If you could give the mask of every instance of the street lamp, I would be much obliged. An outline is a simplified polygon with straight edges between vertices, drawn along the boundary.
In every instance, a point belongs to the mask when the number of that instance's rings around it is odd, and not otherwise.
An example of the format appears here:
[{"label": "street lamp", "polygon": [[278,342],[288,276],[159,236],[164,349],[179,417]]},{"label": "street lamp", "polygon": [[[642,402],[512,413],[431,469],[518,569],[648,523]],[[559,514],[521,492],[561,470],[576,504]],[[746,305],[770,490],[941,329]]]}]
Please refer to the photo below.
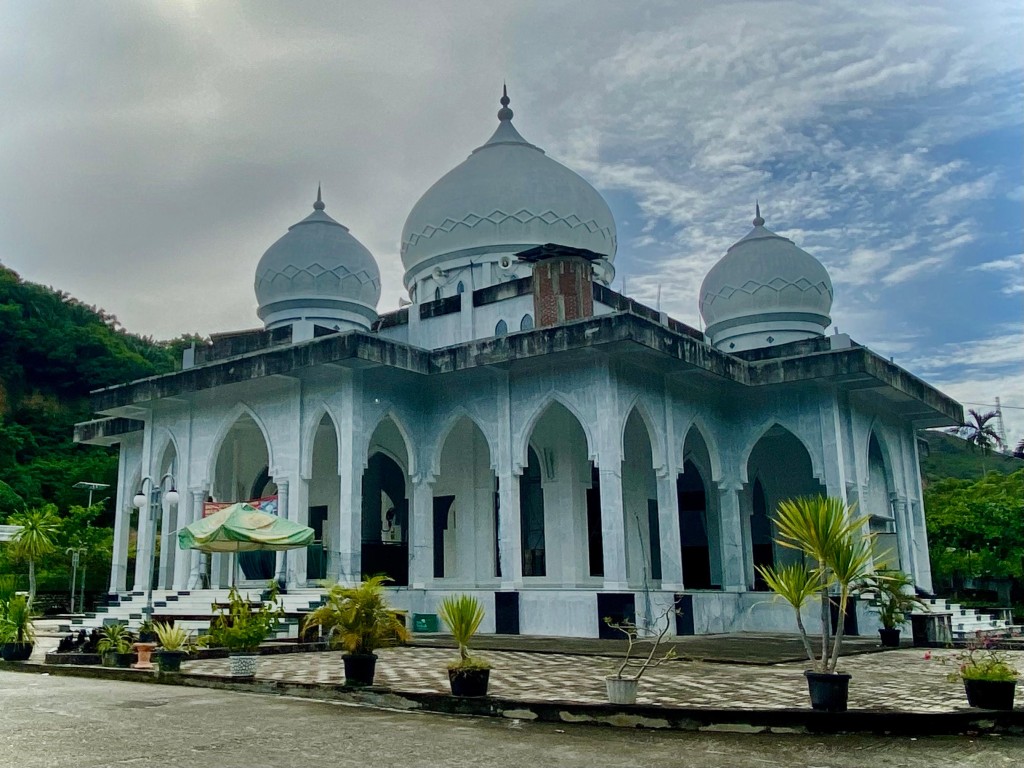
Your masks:
[{"label": "street lamp", "polygon": [[88,506],[91,508],[94,491],[101,490],[108,488],[111,484],[81,481],[81,482],[76,483],[71,487],[78,489],[88,490],[89,494],[88,499]]},{"label": "street lamp", "polygon": [[[150,535],[148,558],[146,605],[143,611],[144,620],[152,621],[153,607],[153,601],[152,596],[154,579],[153,574],[156,540],[156,530],[162,498],[164,494],[163,488],[166,481],[170,479],[170,488],[166,493],[166,500],[171,506],[176,506],[179,500],[179,495],[175,488],[174,475],[169,472],[162,476],[157,483],[148,475],[141,480],[139,492],[133,497],[133,505],[141,511],[148,501],[149,507],[149,517],[151,530]],[[149,492],[148,497],[145,491],[147,482],[149,483]]]},{"label": "street lamp", "polygon": [[[70,613],[75,613],[75,594],[77,579],[77,573],[78,567],[81,561],[81,555],[89,550],[86,546],[81,546],[77,547],[68,547],[65,552],[72,555],[72,575],[70,591]],[[85,572],[85,565],[82,561],[83,570],[82,585],[82,593],[79,613],[83,612],[84,602]]]}]

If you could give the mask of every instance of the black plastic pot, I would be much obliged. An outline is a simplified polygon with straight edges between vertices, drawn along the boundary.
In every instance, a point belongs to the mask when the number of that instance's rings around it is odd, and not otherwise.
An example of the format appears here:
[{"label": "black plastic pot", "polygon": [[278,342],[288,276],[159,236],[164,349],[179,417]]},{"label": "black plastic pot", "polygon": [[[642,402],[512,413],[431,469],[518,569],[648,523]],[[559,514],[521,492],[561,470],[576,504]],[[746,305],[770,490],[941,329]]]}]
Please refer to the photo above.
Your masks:
[{"label": "black plastic pot", "polygon": [[901,631],[899,628],[894,628],[890,629],[886,628],[881,628],[879,631],[882,646],[895,648],[899,646]]},{"label": "black plastic pot", "polygon": [[143,643],[154,643],[158,642],[158,634],[154,631],[140,631],[138,634],[138,642]]},{"label": "black plastic pot", "polygon": [[0,656],[4,661],[15,662],[20,662],[27,661],[30,657],[34,646],[33,643],[22,643],[13,642],[0,644]]},{"label": "black plastic pot", "polygon": [[804,673],[807,679],[812,708],[815,710],[831,712],[843,712],[847,711],[849,683],[851,678],[851,674],[841,673],[819,673],[808,670]]},{"label": "black plastic pot", "polygon": [[373,685],[377,655],[372,654],[343,654],[343,659],[346,681],[346,685],[353,686],[364,686]]},{"label": "black plastic pot", "polygon": [[482,697],[487,695],[490,669],[449,669],[448,673],[452,695],[464,697]]},{"label": "black plastic pot", "polygon": [[186,654],[182,651],[177,651],[161,650],[157,652],[157,661],[160,672],[167,673],[175,673],[180,672],[181,663]]},{"label": "black plastic pot", "polygon": [[963,679],[965,690],[970,706],[979,708],[1001,710],[1013,710],[1016,681],[1000,681],[969,679]]}]

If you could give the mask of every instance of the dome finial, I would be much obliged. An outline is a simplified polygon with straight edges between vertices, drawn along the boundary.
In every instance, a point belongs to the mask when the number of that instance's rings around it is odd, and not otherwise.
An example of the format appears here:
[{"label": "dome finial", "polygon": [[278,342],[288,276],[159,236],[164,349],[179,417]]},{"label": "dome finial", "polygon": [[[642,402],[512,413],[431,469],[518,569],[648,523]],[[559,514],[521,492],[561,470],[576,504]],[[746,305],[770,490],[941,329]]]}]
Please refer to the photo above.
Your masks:
[{"label": "dome finial", "polygon": [[753,225],[756,227],[764,226],[765,222],[761,215],[759,205],[759,201],[755,201],[755,218],[753,221]]},{"label": "dome finial", "polygon": [[500,121],[510,121],[514,115],[513,111],[509,108],[510,100],[507,93],[507,87],[505,83],[503,83],[503,94],[500,100],[502,106],[497,115]]},{"label": "dome finial", "polygon": [[314,204],[314,210],[321,211],[325,210],[325,205],[322,200],[321,188],[321,184],[318,182],[317,198]]}]

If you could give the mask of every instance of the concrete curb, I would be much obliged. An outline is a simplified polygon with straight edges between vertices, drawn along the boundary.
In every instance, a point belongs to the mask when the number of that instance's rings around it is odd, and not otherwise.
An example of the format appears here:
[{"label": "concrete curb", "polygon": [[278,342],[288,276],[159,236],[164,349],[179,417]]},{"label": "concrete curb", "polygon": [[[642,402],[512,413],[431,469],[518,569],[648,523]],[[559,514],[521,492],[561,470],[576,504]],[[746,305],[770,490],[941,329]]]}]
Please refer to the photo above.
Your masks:
[{"label": "concrete curb", "polygon": [[768,710],[689,708],[643,705],[592,704],[567,701],[533,701],[488,697],[479,699],[455,697],[448,694],[395,691],[385,687],[349,688],[341,685],[258,679],[244,682],[229,676],[187,674],[165,675],[129,669],[31,664],[0,663],[0,671],[7,671],[281,695],[398,709],[554,723],[707,732],[795,734],[863,734],[913,736],[948,735],[979,735],[1024,736],[1024,709],[1001,711],[965,708],[961,711],[940,713],[852,710],[845,713],[828,713],[802,709],[776,709]]}]

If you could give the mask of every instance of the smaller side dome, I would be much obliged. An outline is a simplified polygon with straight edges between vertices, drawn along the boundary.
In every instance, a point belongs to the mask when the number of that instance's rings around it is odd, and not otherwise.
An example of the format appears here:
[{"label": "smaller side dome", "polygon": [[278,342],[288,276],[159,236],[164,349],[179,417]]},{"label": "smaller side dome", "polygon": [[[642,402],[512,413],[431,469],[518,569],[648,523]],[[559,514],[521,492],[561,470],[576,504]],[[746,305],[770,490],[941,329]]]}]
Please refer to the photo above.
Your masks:
[{"label": "smaller side dome", "polygon": [[730,352],[769,346],[821,336],[831,322],[830,313],[833,297],[833,286],[827,271],[819,261],[789,240],[765,228],[758,204],[752,230],[746,236],[730,247],[725,255],[707,274],[700,289],[700,310],[710,342],[721,351]]},{"label": "smaller side dome", "polygon": [[376,309],[381,291],[379,268],[370,251],[351,234],[348,229],[326,214],[319,187],[313,213],[294,225],[265,252],[256,269],[255,290],[259,305],[258,314],[268,330],[304,320],[342,330],[355,328],[368,329],[378,316]]}]

